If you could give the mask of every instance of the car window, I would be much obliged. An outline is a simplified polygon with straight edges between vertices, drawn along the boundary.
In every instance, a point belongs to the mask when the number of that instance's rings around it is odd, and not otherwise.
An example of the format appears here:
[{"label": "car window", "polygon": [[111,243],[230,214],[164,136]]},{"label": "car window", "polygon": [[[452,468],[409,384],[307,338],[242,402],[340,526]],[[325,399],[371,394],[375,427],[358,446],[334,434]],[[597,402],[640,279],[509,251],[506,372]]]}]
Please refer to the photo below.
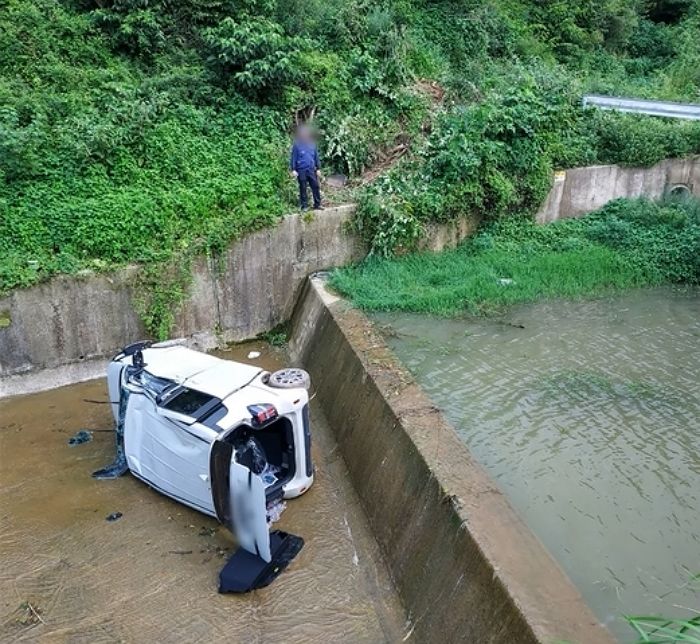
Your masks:
[{"label": "car window", "polygon": [[180,391],[163,403],[162,407],[171,411],[195,418],[201,413],[204,407],[208,407],[213,403],[219,403],[218,399],[208,394],[191,389],[185,388]]},{"label": "car window", "polygon": [[175,385],[173,381],[164,378],[160,378],[153,375],[144,370],[140,374],[140,382],[144,389],[156,396],[160,395],[167,389]]},{"label": "car window", "polygon": [[128,375],[129,382],[139,385],[154,398],[160,395],[168,389],[177,386],[172,380],[155,376],[143,369],[137,370],[133,369]]}]

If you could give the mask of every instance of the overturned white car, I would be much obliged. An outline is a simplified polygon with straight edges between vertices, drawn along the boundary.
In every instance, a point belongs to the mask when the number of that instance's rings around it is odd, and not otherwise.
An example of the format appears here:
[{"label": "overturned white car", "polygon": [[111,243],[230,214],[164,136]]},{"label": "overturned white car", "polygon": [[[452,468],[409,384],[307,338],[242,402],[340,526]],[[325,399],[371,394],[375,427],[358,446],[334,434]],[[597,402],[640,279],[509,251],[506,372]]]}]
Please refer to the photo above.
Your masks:
[{"label": "overturned white car", "polygon": [[117,478],[128,471],[158,491],[204,513],[214,516],[235,534],[240,546],[220,574],[219,592],[241,592],[268,585],[302,548],[302,538],[268,528],[285,506],[283,501],[303,494],[313,483],[308,395],[309,375],[299,369],[286,369],[271,374],[258,367],[221,359],[180,346],[162,346],[138,343],[125,348],[108,366],[108,391],[116,423],[117,456],[113,464],[92,474],[99,479]]}]

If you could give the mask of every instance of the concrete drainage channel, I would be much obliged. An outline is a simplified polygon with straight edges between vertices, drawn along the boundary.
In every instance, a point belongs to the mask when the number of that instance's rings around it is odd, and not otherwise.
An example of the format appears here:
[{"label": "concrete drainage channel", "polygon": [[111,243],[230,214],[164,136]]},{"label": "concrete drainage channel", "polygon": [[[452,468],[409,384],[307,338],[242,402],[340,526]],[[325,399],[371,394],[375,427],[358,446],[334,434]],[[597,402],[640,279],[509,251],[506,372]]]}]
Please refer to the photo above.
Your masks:
[{"label": "concrete drainage channel", "polygon": [[[305,279],[311,272],[360,260],[366,249],[359,238],[345,232],[354,207],[340,206],[310,220],[295,214],[282,219],[275,228],[259,231],[233,243],[222,259],[225,271],[215,270],[202,259],[195,267],[192,290],[177,317],[173,333],[201,350],[252,337],[292,317],[291,354],[311,372],[317,394],[318,415],[329,420],[319,428],[319,442],[338,441],[323,454],[328,473],[339,451],[353,483],[347,496],[331,485],[323,494],[325,523],[345,519],[341,530],[356,536],[368,521],[365,541],[374,543],[374,535],[408,616],[408,629],[395,609],[382,609],[380,601],[337,603],[327,613],[330,631],[316,628],[314,602],[332,594],[336,576],[353,580],[353,575],[323,557],[337,551],[338,536],[324,536],[326,548],[302,576],[310,591],[302,600],[280,580],[272,611],[267,604],[236,602],[237,609],[249,615],[238,630],[224,614],[232,604],[211,599],[210,580],[190,565],[174,567],[169,583],[182,585],[182,603],[197,607],[192,633],[217,640],[224,633],[260,641],[271,637],[264,624],[256,622],[256,613],[273,623],[300,616],[297,641],[332,641],[328,633],[352,634],[336,616],[344,610],[369,626],[352,641],[543,642],[612,642],[560,568],[515,513],[442,416],[391,353],[363,315],[326,291],[320,278]],[[65,491],[100,505],[113,493],[86,491],[81,467],[69,460],[59,469],[56,450],[63,441],[61,418],[71,416],[75,431],[86,408],[77,388],[59,405],[46,398],[0,401],[0,438],[4,445],[40,445],[27,451],[27,467],[9,477],[8,458],[2,459],[1,499],[17,493],[23,501],[2,515],[37,521],[34,532],[24,534],[34,551],[54,553],[31,569],[20,556],[17,578],[0,576],[12,589],[42,587],[44,577],[58,593],[65,586],[92,611],[172,613],[171,587],[151,583],[163,571],[162,562],[142,556],[142,579],[126,578],[120,553],[130,552],[128,544],[110,540],[94,525],[79,534],[75,531],[87,515],[76,504],[60,516],[40,482],[28,480],[27,472],[46,471],[51,460],[55,485],[73,482]],[[104,376],[105,357],[145,334],[133,305],[133,266],[113,273],[60,277],[0,298],[0,397],[39,391]],[[582,215],[617,197],[700,194],[700,157],[666,160],[650,168],[598,166],[560,172],[536,219],[542,223]],[[101,577],[74,588],[64,554],[67,544],[89,556],[99,542],[125,592],[114,604]],[[349,560],[371,561],[360,573],[372,583],[340,586],[359,596],[394,596],[382,579],[383,564],[355,549]],[[466,219],[427,229],[424,247],[435,250],[454,246],[474,231],[476,220]],[[42,614],[32,612],[30,602],[15,615],[14,595],[0,588],[9,616],[0,627],[44,624]],[[143,521],[138,538],[151,545],[153,508],[168,512],[155,495],[138,510]],[[116,640],[126,634],[110,622],[88,614],[89,625],[99,637],[114,632]],[[170,552],[197,552],[196,539],[183,548],[167,522],[160,541],[170,540]],[[356,523],[342,512],[357,496],[364,510]],[[138,587],[152,588],[151,602],[137,602],[126,591]],[[24,405],[32,423],[6,422],[17,405]],[[18,534],[1,532],[0,549],[20,543]],[[181,608],[172,632],[187,633]],[[104,381],[77,385],[103,391]],[[146,632],[135,622],[126,638]],[[135,482],[134,503],[147,493]],[[318,500],[308,504],[310,518],[321,506]],[[41,506],[57,523],[43,521]],[[63,634],[78,633],[65,622]],[[151,640],[160,637],[154,621]],[[325,494],[338,505],[329,508]],[[286,605],[292,595],[295,611]],[[60,605],[53,594],[48,603]]]},{"label": "concrete drainage channel", "polygon": [[409,615],[414,642],[584,642],[588,644],[612,642],[612,636],[597,621],[573,585],[537,539],[521,521],[489,477],[473,459],[445,419],[391,353],[365,316],[326,290],[322,277],[311,277],[293,315],[290,348],[293,357],[310,371],[320,400],[393,579]]},{"label": "concrete drainage channel", "polygon": [[[111,482],[92,481],[88,474],[113,453],[110,416],[101,379],[0,402],[0,497],[3,501],[0,555],[6,563],[0,582],[0,640],[35,641],[39,637],[117,641],[160,641],[164,638],[251,641],[358,642],[601,643],[613,642],[555,562],[510,507],[503,495],[472,458],[451,427],[385,345],[364,315],[326,290],[322,277],[311,277],[305,284],[291,320],[290,355],[311,372],[315,394],[312,406],[317,481],[310,492],[288,508],[279,527],[303,535],[308,543],[287,571],[270,587],[245,596],[217,595],[214,580],[234,542],[216,522],[146,488],[130,475]],[[89,444],[70,449],[66,439],[80,428],[97,431]],[[239,346],[221,356],[244,361],[249,348]]]}]

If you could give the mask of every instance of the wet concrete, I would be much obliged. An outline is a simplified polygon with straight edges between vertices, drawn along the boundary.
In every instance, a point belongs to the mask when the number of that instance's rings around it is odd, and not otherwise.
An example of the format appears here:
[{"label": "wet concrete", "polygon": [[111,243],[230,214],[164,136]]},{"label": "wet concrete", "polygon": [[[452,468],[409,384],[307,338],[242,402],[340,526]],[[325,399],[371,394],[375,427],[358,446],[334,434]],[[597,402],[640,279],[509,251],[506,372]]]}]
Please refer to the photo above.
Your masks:
[{"label": "wet concrete", "polygon": [[[314,486],[302,497],[290,502],[277,527],[303,536],[307,545],[272,586],[244,596],[216,594],[217,575],[234,544],[231,535],[214,521],[155,492],[129,475],[112,482],[91,480],[89,472],[110,461],[113,451],[112,425],[103,379],[41,393],[0,401],[0,595],[0,641],[91,642],[271,642],[401,642],[406,632],[405,616],[324,417],[314,400],[311,405],[316,477]],[[263,355],[255,362],[269,368],[279,365],[283,356],[260,344],[239,347],[223,356],[243,360],[250,349],[262,350]],[[81,428],[95,432],[92,442],[69,448],[68,439]],[[106,516],[121,511],[122,517],[110,523]]]},{"label": "wet concrete", "polygon": [[490,477],[473,458],[452,427],[391,352],[367,317],[324,288],[323,279],[311,278],[291,322],[290,354],[308,367],[362,503],[404,603],[412,618],[411,630],[413,641],[424,643],[465,642],[483,644],[553,644],[557,642],[609,644],[613,641],[553,559],[514,511]]}]

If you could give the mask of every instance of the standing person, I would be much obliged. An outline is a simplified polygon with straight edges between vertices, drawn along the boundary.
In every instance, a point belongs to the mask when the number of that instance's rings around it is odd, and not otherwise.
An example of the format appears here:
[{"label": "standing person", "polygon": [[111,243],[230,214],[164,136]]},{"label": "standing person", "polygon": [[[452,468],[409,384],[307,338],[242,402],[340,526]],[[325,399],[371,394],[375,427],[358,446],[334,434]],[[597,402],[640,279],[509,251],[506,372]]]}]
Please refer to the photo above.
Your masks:
[{"label": "standing person", "polygon": [[296,136],[292,147],[290,161],[290,170],[293,177],[297,178],[299,185],[299,193],[300,207],[302,211],[308,209],[307,183],[311,189],[313,197],[313,207],[315,211],[321,209],[321,198],[319,185],[320,165],[318,151],[312,132],[308,126],[302,125],[297,128]]}]

